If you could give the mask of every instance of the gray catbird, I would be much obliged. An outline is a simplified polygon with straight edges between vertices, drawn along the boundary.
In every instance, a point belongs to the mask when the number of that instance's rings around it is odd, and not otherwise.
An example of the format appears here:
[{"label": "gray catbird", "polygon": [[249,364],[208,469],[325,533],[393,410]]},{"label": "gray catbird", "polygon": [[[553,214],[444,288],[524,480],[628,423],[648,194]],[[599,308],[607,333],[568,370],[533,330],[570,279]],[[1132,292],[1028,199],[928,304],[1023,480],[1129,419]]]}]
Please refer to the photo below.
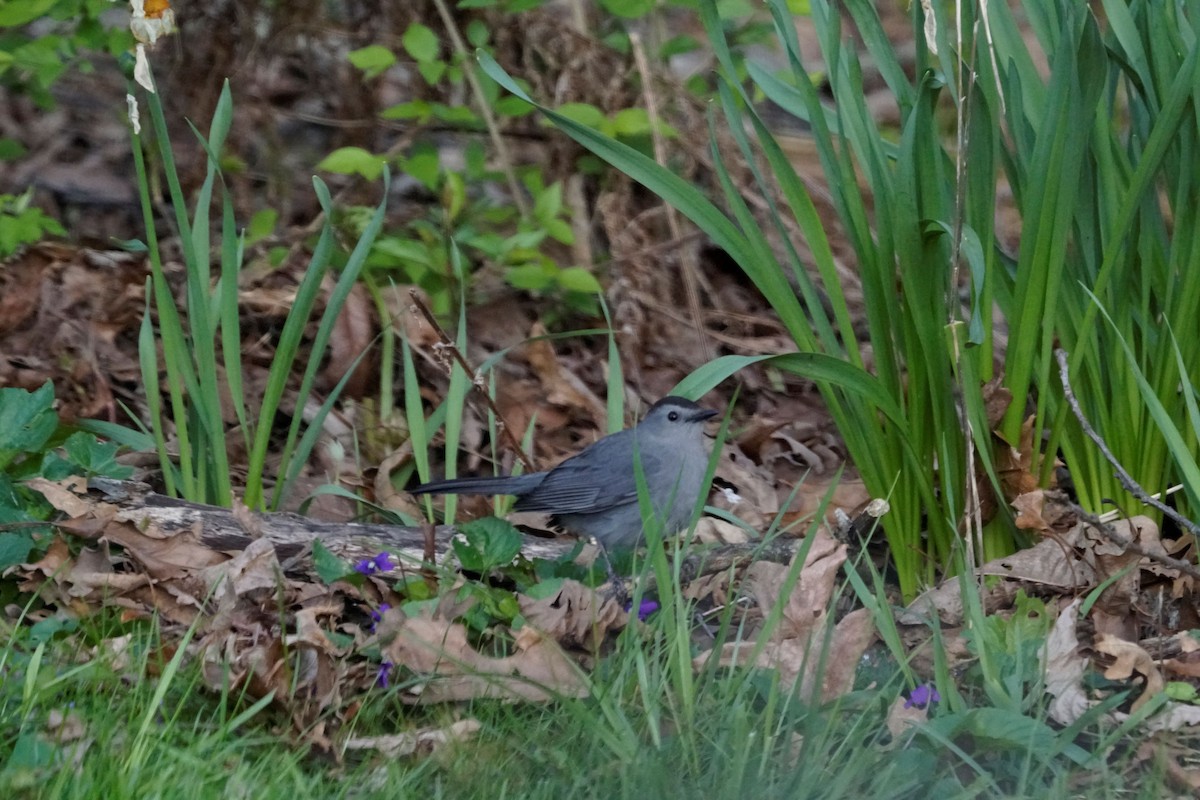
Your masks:
[{"label": "gray catbird", "polygon": [[633,547],[643,541],[644,535],[634,463],[635,453],[642,466],[648,496],[667,536],[679,531],[687,522],[698,501],[708,461],[702,424],[717,413],[678,396],[667,396],[653,405],[641,423],[630,429],[606,436],[548,471],[505,477],[470,477],[429,482],[414,489],[412,493],[471,494],[503,494],[516,496],[515,511],[551,512],[553,522],[584,538],[594,538],[606,549]]}]

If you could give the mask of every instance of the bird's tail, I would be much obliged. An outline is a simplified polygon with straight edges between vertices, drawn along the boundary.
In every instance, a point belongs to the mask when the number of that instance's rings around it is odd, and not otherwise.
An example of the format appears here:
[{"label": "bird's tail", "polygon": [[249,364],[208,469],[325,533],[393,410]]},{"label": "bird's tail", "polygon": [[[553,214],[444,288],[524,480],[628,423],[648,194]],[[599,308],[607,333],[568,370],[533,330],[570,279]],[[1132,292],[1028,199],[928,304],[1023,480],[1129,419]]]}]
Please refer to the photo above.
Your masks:
[{"label": "bird's tail", "polygon": [[526,493],[538,487],[546,473],[531,473],[527,475],[490,477],[485,476],[450,479],[429,482],[418,486],[411,490],[411,494],[447,494],[518,495]]}]

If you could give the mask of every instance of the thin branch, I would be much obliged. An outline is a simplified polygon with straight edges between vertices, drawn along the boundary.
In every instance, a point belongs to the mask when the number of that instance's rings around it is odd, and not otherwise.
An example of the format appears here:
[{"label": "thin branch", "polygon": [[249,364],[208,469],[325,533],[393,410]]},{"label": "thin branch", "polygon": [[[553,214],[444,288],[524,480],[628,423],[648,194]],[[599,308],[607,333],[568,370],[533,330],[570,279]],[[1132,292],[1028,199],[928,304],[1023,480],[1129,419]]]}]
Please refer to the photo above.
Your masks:
[{"label": "thin branch", "polygon": [[432,0],[445,27],[453,48],[460,58],[463,66],[463,73],[469,85],[498,156],[500,160],[513,201],[523,219],[530,218],[530,208],[517,178],[511,155],[489,103],[472,65],[472,56],[465,43],[445,0]]},{"label": "thin branch", "polygon": [[1066,400],[1085,433],[1097,446],[1104,457],[1115,469],[1117,478],[1125,490],[1143,503],[1160,511],[1198,539],[1200,539],[1200,526],[1188,519],[1147,492],[1133,479],[1117,460],[1105,442],[1091,426],[1085,416],[1069,382],[1068,354],[1061,347],[1054,351],[1060,368],[1061,379]]},{"label": "thin branch", "polygon": [[[653,77],[650,71],[640,35],[635,32],[630,32],[630,41],[636,67],[642,80],[643,95],[648,115],[655,159],[661,165],[666,166],[666,152],[661,131],[660,118],[656,94],[653,90]],[[686,299],[693,327],[696,333],[703,360],[707,362],[712,360],[712,352],[703,324],[697,285],[698,264],[693,248],[679,248],[679,257]],[[684,238],[677,210],[669,204],[664,204],[668,226],[672,240],[678,242]]]},{"label": "thin branch", "polygon": [[485,389],[483,383],[453,340],[438,322],[432,312],[420,297],[417,289],[410,289],[410,296],[415,306],[438,336],[442,348],[449,353],[469,377],[472,386],[482,398],[495,418],[502,436],[510,448],[530,471],[536,471],[536,467],[532,459],[524,450],[520,443],[515,437],[492,398]]},{"label": "thin branch", "polygon": [[1145,549],[1138,542],[1119,533],[1110,525],[1102,521],[1099,516],[1092,514],[1063,496],[1062,501],[1070,506],[1083,522],[1099,532],[1103,537],[1125,550],[1194,578],[1200,580],[1200,569],[1190,562]]}]

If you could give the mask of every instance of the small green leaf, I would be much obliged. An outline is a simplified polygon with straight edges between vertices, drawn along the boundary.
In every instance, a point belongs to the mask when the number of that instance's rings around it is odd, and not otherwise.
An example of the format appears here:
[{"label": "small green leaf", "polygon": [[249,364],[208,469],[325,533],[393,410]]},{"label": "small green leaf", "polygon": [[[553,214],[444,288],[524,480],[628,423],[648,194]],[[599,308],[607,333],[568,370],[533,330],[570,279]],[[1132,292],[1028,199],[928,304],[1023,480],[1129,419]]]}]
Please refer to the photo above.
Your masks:
[{"label": "small green leaf", "polygon": [[0,470],[8,465],[21,453],[40,453],[59,425],[57,413],[53,409],[54,391],[53,384],[47,381],[43,386],[32,392],[17,388],[0,388]]},{"label": "small green leaf", "polygon": [[462,176],[456,172],[446,172],[443,188],[443,204],[446,210],[447,218],[452,222],[457,220],[466,202],[466,192],[465,183]]},{"label": "small green leaf", "polygon": [[566,118],[587,126],[598,129],[602,127],[607,121],[603,112],[597,106],[581,103],[567,103],[554,110],[556,113]]},{"label": "small green leaf", "polygon": [[509,522],[492,517],[488,517],[469,522],[459,526],[460,537],[455,537],[452,541],[453,546],[463,568],[476,573],[485,573],[493,568],[510,565],[522,549],[522,536]]},{"label": "small green leaf", "polygon": [[1166,683],[1165,692],[1168,697],[1174,700],[1194,704],[1200,696],[1196,688],[1189,683],[1181,681],[1171,681]]},{"label": "small green leaf", "polygon": [[537,195],[533,211],[534,216],[543,223],[557,216],[562,208],[562,182],[556,182]]},{"label": "small green leaf", "polygon": [[555,281],[555,270],[540,264],[528,264],[509,268],[505,274],[505,279],[511,286],[528,291],[543,291],[550,287]]},{"label": "small green leaf", "polygon": [[32,539],[26,534],[10,532],[2,532],[0,536],[0,572],[12,566],[26,562],[33,547]]},{"label": "small green leaf", "polygon": [[120,445],[110,442],[100,442],[92,433],[76,432],[67,438],[63,446],[70,461],[75,465],[82,468],[87,476],[99,475],[119,479],[126,479],[132,475],[133,468],[119,463],[114,459]]},{"label": "small green leaf", "polygon": [[519,98],[510,95],[499,99],[493,104],[493,108],[496,113],[502,116],[511,117],[520,117],[525,116],[535,111],[535,106]]},{"label": "small green leaf", "polygon": [[561,578],[551,578],[546,580],[542,580],[531,586],[525,590],[524,594],[531,598],[537,600],[551,598],[562,590],[565,579]]},{"label": "small green leaf", "polygon": [[369,180],[375,180],[382,172],[385,160],[360,147],[344,147],[334,151],[327,156],[317,165],[317,169],[346,175],[358,174]]},{"label": "small green leaf", "polygon": [[448,106],[444,104],[436,103],[432,107],[433,117],[453,125],[471,126],[476,125],[482,125],[482,120],[471,108],[464,106]]},{"label": "small green leaf", "polygon": [[558,218],[547,220],[544,224],[545,228],[550,237],[563,244],[572,245],[575,240],[574,231],[566,221]]},{"label": "small green leaf", "polygon": [[347,56],[353,65],[364,72],[367,79],[374,78],[396,63],[396,57],[390,50],[380,45],[372,45],[352,51]]},{"label": "small green leaf", "polygon": [[649,134],[652,128],[648,112],[641,108],[628,108],[617,112],[613,118],[613,124],[614,130],[617,135],[631,136]]},{"label": "small green leaf", "polygon": [[477,18],[469,21],[464,29],[464,33],[468,42],[474,47],[483,47],[488,41],[490,37],[490,31],[487,24],[482,20]]},{"label": "small green leaf", "polygon": [[427,145],[417,145],[406,158],[401,159],[400,167],[403,172],[420,182],[429,189],[434,190],[438,186],[441,168],[438,152],[434,147]]},{"label": "small green leaf", "polygon": [[353,570],[349,564],[333,554],[320,540],[314,540],[312,553],[313,563],[319,578],[324,584],[329,585],[352,574]]},{"label": "small green leaf", "polygon": [[24,0],[24,2],[11,2],[0,4],[0,27],[15,27],[22,26],[44,15],[60,1],[58,0]]},{"label": "small green leaf", "polygon": [[20,142],[14,139],[6,137],[0,137],[0,161],[11,161],[23,157],[28,149]]},{"label": "small green leaf", "polygon": [[402,44],[409,55],[420,64],[432,61],[437,57],[439,49],[439,42],[437,36],[432,29],[422,24],[415,22],[408,27],[402,37]]},{"label": "small green leaf", "polygon": [[595,276],[583,267],[569,267],[558,272],[557,279],[558,284],[563,290],[590,293],[601,293],[602,289]]},{"label": "small green leaf", "polygon": [[383,110],[380,115],[382,119],[397,120],[407,120],[411,119],[423,123],[432,118],[433,107],[430,102],[420,99],[394,105]]},{"label": "small green leaf", "polygon": [[246,230],[247,244],[253,244],[271,235],[274,231],[279,217],[278,210],[267,208],[256,211],[251,218]]},{"label": "small green leaf", "polygon": [[424,61],[418,63],[418,71],[429,85],[435,85],[445,73],[448,65],[442,61],[434,60],[432,61]]},{"label": "small green leaf", "polygon": [[673,37],[664,42],[660,50],[660,58],[667,59],[675,55],[687,54],[698,50],[701,46],[699,42],[695,37],[685,34],[681,34]]}]

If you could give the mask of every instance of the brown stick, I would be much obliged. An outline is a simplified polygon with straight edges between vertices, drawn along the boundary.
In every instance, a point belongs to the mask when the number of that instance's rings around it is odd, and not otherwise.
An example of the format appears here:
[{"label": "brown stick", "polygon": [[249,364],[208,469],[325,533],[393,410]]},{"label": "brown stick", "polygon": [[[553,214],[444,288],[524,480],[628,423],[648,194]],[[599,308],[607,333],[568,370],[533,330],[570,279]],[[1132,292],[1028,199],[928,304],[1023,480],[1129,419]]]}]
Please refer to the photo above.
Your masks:
[{"label": "brown stick", "polygon": [[448,351],[459,365],[471,379],[472,386],[483,399],[490,411],[495,417],[502,436],[509,446],[529,471],[537,471],[532,459],[524,450],[511,431],[491,396],[487,392],[480,377],[476,375],[474,370],[448,334],[440,325],[433,314],[420,297],[416,289],[410,289],[410,295],[415,306],[439,337],[442,347]]},{"label": "brown stick", "polygon": [[1073,391],[1069,381],[1068,354],[1061,347],[1054,351],[1060,368],[1060,374],[1066,400],[1086,435],[1095,443],[1106,460],[1112,465],[1123,488],[1145,504],[1157,509],[1200,540],[1200,526],[1183,516],[1148,493],[1135,481],[1117,460],[1105,442],[1089,423]]}]

